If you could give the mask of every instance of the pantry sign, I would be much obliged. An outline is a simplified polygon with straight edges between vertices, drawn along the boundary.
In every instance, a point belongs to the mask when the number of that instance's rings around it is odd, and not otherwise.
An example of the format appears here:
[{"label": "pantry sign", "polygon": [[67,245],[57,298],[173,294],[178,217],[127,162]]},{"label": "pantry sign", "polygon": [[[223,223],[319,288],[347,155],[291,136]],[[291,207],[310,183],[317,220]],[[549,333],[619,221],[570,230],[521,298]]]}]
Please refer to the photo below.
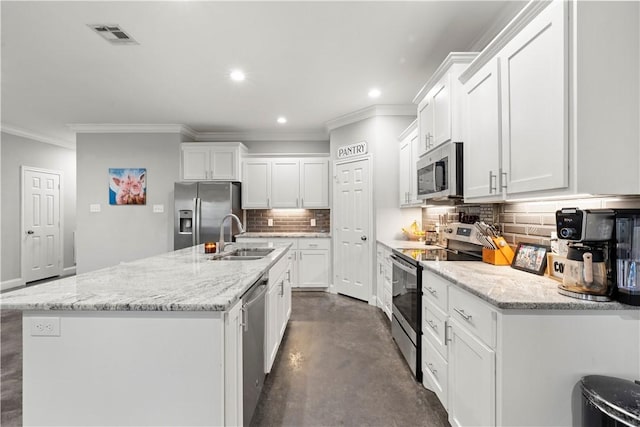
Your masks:
[{"label": "pantry sign", "polygon": [[337,155],[337,159],[343,159],[347,158],[360,156],[366,154],[367,154],[367,145],[366,141],[362,141],[357,143],[344,146],[338,148]]}]

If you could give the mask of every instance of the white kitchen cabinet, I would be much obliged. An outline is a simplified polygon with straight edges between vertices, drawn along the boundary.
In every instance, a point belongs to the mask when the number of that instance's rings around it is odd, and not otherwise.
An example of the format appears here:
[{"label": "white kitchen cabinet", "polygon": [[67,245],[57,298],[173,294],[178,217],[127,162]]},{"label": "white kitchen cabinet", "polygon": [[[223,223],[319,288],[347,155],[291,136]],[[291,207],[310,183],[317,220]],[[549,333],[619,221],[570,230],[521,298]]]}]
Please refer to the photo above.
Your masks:
[{"label": "white kitchen cabinet", "polygon": [[464,92],[466,97],[467,130],[464,139],[463,153],[464,161],[464,194],[465,200],[498,201],[502,200],[502,190],[497,187],[501,169],[501,121],[499,82],[499,59],[495,58],[486,64],[464,84]]},{"label": "white kitchen cabinet", "polygon": [[314,209],[329,208],[329,161],[325,158],[275,158],[261,159],[256,158],[246,160],[243,164],[243,209],[301,208]]},{"label": "white kitchen cabinet", "polygon": [[272,367],[289,319],[289,310],[291,297],[290,293],[291,289],[287,284],[290,275],[289,270],[290,263],[289,256],[281,259],[270,269],[265,300],[265,319],[266,323],[265,332],[265,372],[269,373]]},{"label": "white kitchen cabinet", "polygon": [[311,239],[298,239],[298,278],[297,287],[327,287],[329,284],[330,270],[330,261],[329,240],[313,238]]},{"label": "white kitchen cabinet", "polygon": [[266,242],[291,243],[292,245],[289,250],[291,258],[291,268],[290,277],[291,287],[296,288],[327,288],[330,286],[331,268],[331,254],[330,250],[331,238],[293,238],[249,237],[238,236],[235,241],[245,243],[259,243],[263,244]]},{"label": "white kitchen cabinet", "polygon": [[271,166],[271,208],[300,208],[300,167],[298,159],[273,159]]},{"label": "white kitchen cabinet", "polygon": [[464,119],[462,88],[458,77],[472,60],[476,57],[477,53],[471,53],[451,52],[412,101],[418,105],[418,145],[417,150],[420,157],[427,152],[448,141],[462,141],[462,134],[465,126]]},{"label": "white kitchen cabinet", "polygon": [[300,207],[308,209],[324,209],[330,207],[329,200],[329,160],[324,158],[304,158],[300,160],[300,198],[301,200]]},{"label": "white kitchen cabinet", "polygon": [[640,55],[637,42],[640,17],[638,2],[588,2],[555,0],[551,2],[530,2],[523,10],[485,49],[459,77],[464,85],[469,119],[465,140],[465,201],[477,202],[592,194],[636,194],[640,192],[640,171],[635,164],[640,153],[640,128],[637,124],[637,113],[640,109],[640,99],[631,88],[638,86]]},{"label": "white kitchen cabinet", "polygon": [[242,204],[243,209],[269,209],[271,206],[270,200],[271,184],[271,161],[263,159],[251,159],[243,162]]},{"label": "white kitchen cabinet", "polygon": [[379,243],[377,245],[377,260],[376,293],[378,302],[377,303],[378,307],[381,308],[390,320],[392,315],[392,277],[391,250],[383,244]]},{"label": "white kitchen cabinet", "polygon": [[242,143],[183,143],[181,146],[182,168],[182,180],[210,180],[241,181],[241,159],[247,148]]},{"label": "white kitchen cabinet", "polygon": [[509,42],[499,54],[500,62],[502,116],[502,175],[500,180],[508,195],[516,195],[529,192],[560,189],[568,187],[568,90],[566,57],[568,59],[566,13],[567,6],[566,2],[555,2],[546,8]]},{"label": "white kitchen cabinet", "polygon": [[418,159],[418,148],[419,142],[418,137],[417,120],[410,124],[408,128],[400,135],[399,170],[399,183],[400,207],[414,207],[422,204],[422,200],[417,198],[417,174],[416,163]]},{"label": "white kitchen cabinet", "polygon": [[449,326],[450,335],[449,350],[449,386],[448,405],[449,421],[452,426],[495,426],[495,352],[467,330],[455,320],[451,320]]}]

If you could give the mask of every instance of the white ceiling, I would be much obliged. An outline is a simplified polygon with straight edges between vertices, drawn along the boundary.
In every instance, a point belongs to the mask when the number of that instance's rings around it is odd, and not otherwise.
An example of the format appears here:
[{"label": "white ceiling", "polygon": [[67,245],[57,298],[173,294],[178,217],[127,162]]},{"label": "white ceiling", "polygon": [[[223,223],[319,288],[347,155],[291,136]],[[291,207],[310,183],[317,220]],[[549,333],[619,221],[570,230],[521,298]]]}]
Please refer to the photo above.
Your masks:
[{"label": "white ceiling", "polygon": [[[62,145],[75,146],[75,137],[68,124],[182,124],[198,132],[291,133],[309,139],[326,132],[325,122],[375,104],[408,104],[449,52],[482,48],[523,6],[524,2],[486,1],[297,2],[125,1],[34,2],[1,1],[1,108],[3,129],[15,133],[24,132]],[[118,24],[140,43],[136,45],[114,46],[95,34],[86,24]],[[228,79],[229,70],[238,67],[246,71],[247,80],[239,84]],[[380,88],[383,96],[373,101],[366,92],[373,86]],[[275,123],[279,114],[289,118],[286,126]]]}]

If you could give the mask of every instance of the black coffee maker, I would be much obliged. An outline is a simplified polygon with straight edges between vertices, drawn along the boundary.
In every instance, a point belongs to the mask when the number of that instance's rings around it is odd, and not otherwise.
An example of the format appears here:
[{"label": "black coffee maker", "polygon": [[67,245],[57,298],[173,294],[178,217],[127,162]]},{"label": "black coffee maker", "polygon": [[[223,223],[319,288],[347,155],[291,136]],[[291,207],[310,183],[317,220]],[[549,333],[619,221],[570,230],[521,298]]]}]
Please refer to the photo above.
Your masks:
[{"label": "black coffee maker", "polygon": [[613,298],[615,291],[615,283],[611,266],[614,253],[613,235],[615,214],[614,210],[582,210],[575,208],[564,208],[556,213],[556,222],[558,238],[570,241],[563,273],[563,283],[558,286],[558,292],[567,296],[595,301],[609,301]]}]

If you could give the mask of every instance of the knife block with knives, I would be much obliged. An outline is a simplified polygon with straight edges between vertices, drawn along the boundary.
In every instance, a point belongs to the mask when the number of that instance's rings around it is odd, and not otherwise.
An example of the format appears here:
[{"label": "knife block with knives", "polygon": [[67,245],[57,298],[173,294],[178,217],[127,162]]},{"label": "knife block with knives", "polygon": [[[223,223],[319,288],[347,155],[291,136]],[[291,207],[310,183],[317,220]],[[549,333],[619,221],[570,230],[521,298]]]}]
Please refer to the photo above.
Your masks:
[{"label": "knife block with knives", "polygon": [[495,265],[511,265],[514,256],[514,252],[508,244],[503,237],[491,237],[492,240],[497,248],[498,249],[491,249],[484,247],[482,249],[482,257],[484,262]]}]

